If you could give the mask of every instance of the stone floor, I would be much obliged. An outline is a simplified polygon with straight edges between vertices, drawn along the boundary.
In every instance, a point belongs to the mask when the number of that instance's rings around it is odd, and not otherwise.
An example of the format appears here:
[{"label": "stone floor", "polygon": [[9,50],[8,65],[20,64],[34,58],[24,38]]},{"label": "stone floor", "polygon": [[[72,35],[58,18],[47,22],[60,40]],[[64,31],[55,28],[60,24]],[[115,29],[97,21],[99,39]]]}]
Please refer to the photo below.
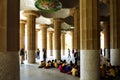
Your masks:
[{"label": "stone floor", "polygon": [[20,80],[80,80],[80,78],[72,76],[73,75],[67,75],[69,74],[59,72],[58,69],[55,68],[49,69],[38,68],[38,64],[37,63],[35,64],[20,64]]}]

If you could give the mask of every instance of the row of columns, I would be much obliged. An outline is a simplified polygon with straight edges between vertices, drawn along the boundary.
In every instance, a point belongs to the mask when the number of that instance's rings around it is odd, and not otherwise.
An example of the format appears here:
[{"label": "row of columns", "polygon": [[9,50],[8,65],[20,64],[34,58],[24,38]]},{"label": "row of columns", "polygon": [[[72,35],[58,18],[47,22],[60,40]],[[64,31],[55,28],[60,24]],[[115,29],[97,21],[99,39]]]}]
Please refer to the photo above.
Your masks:
[{"label": "row of columns", "polygon": [[[37,44],[37,43],[35,39],[37,39],[38,35],[37,36],[38,30],[37,32],[35,28],[35,20],[37,16],[38,18],[39,14],[37,12],[29,10],[30,11],[24,11],[24,15],[27,17],[27,21],[21,20],[20,23],[20,48],[25,48],[25,22],[27,25],[27,55],[28,63],[35,63],[35,50],[37,47],[36,48]],[[52,37],[53,33],[52,30],[49,34],[50,40],[49,46],[50,44],[49,48],[50,54],[54,56],[54,59],[61,59],[61,25],[62,21],[59,19],[55,19],[53,20],[54,22],[54,44],[53,42],[54,46],[54,49],[52,49],[53,45],[52,44]],[[42,37],[42,48],[43,48],[47,50],[47,27],[48,29],[49,25],[41,25]],[[62,34],[62,48],[65,49],[65,44],[64,46],[65,40],[65,33],[64,36]],[[53,55],[52,53],[53,50]],[[36,31],[36,33],[34,32]]]},{"label": "row of columns", "polygon": [[[99,67],[99,59],[100,39],[100,34],[99,36],[100,31],[98,23],[99,22],[98,9],[98,0],[80,0],[80,49],[81,54],[80,61],[81,59],[80,68],[81,72],[80,70],[81,75],[80,80],[100,80]],[[2,37],[0,41],[1,45],[0,46],[0,70],[0,80],[20,80],[19,71],[18,51],[19,47],[19,22],[19,1],[17,0],[14,2],[17,4],[13,5],[13,0],[6,1],[8,0],[3,0],[1,1],[0,2],[0,7],[2,7],[0,10],[3,13],[0,13],[0,34],[1,32],[0,36]],[[120,0],[110,0],[110,55],[110,60],[112,65],[120,65],[120,58],[119,60],[120,54],[120,40],[119,42],[120,34],[120,26],[119,28],[120,22],[120,13],[119,8]],[[28,61],[28,62],[33,63],[35,62],[34,57],[35,43],[35,18],[38,16],[30,12],[31,15],[27,16],[27,24],[29,32],[27,32],[27,34],[29,38],[30,41],[28,41],[28,57],[30,57]],[[59,53],[60,47],[59,48],[58,45],[61,46],[60,45],[59,41],[57,45],[56,42],[60,40],[58,40],[57,38],[54,44],[56,43],[55,52],[57,52],[56,58],[60,59],[59,58],[60,54]],[[56,39],[60,34],[56,32]],[[60,23],[55,23],[55,25],[58,25]],[[56,28],[56,30],[58,29],[60,28]],[[21,45],[21,47],[25,47],[23,46]],[[8,75],[8,77],[5,76]],[[9,75],[7,74],[10,73]]]}]

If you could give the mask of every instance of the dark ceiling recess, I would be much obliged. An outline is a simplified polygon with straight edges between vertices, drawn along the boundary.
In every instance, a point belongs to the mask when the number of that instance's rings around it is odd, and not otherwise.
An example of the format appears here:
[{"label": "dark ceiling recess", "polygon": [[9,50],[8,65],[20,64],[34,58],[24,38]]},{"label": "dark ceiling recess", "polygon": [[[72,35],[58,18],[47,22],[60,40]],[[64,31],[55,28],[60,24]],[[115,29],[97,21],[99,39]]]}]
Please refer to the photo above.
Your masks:
[{"label": "dark ceiling recess", "polygon": [[64,17],[63,21],[72,26],[74,26],[74,20],[73,16],[69,16],[65,18]]},{"label": "dark ceiling recess", "polygon": [[79,5],[79,0],[59,0],[62,4],[63,8],[71,8],[75,7]]},{"label": "dark ceiling recess", "polygon": [[109,21],[110,20],[110,16],[100,16],[100,21]]},{"label": "dark ceiling recess", "polygon": [[[101,1],[99,5],[100,5],[99,11],[100,9],[99,15],[100,13],[100,21],[109,21],[110,19],[110,8],[109,4],[106,4],[102,2]],[[80,6],[79,5],[79,0],[68,0],[70,1],[66,0],[59,0],[62,4],[63,7],[61,8],[72,8]],[[62,20],[66,23],[72,26],[74,26],[74,17],[73,16],[69,16],[63,19]],[[50,18],[52,18],[53,17],[55,13],[51,13],[41,12],[39,13],[45,17]],[[63,12],[63,14],[64,14],[64,13]],[[52,25],[52,27],[53,27],[53,26]]]},{"label": "dark ceiling recess", "polygon": [[100,2],[100,16],[105,16],[106,17],[110,16],[110,8],[109,4],[106,4],[102,2]]}]

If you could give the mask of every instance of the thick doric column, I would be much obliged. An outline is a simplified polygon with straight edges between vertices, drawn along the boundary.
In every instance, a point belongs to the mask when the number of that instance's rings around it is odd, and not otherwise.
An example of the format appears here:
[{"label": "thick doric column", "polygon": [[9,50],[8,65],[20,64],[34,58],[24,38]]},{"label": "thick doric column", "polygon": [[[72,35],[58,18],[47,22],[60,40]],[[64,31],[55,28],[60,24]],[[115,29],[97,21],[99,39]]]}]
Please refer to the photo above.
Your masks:
[{"label": "thick doric column", "polygon": [[[42,49],[45,49],[47,51],[47,29],[49,26],[50,25],[43,24],[41,25],[42,37]],[[46,58],[47,56],[47,52],[46,53]]]},{"label": "thick doric column", "polygon": [[79,8],[75,8],[74,11],[74,50],[75,48],[78,52],[80,49],[80,34],[79,36],[80,30],[80,18],[79,14],[80,16],[79,12]]},{"label": "thick doric column", "polygon": [[35,35],[36,39],[36,50],[38,47],[38,34],[40,30],[41,29],[36,29],[36,37]]},{"label": "thick doric column", "polygon": [[61,22],[63,22],[59,19],[54,19],[54,53],[53,51],[54,55],[54,59],[61,59],[61,41],[60,37],[61,33]]},{"label": "thick doric column", "polygon": [[80,40],[81,50],[80,54],[81,52],[80,61],[81,61],[80,64],[80,75],[81,73],[80,77],[81,79],[79,80],[100,80],[99,67],[100,69],[100,59],[99,61],[100,55],[99,51],[100,49],[100,31],[99,27],[98,12],[98,7],[99,3],[98,5],[99,0],[80,0]]},{"label": "thick doric column", "polygon": [[112,65],[120,65],[120,14],[119,16],[120,12],[119,8],[120,6],[120,0],[110,0],[110,61]]},{"label": "thick doric column", "polygon": [[74,30],[71,31],[72,43],[72,49],[74,49]]},{"label": "thick doric column", "polygon": [[49,40],[48,52],[50,55],[51,56],[53,56],[53,32],[55,31],[49,31],[49,38],[48,42]]},{"label": "thick doric column", "polygon": [[20,76],[19,61],[19,57],[18,53],[19,49],[19,3],[20,5],[19,0],[14,0],[16,1],[10,0],[0,0],[0,80],[20,80]]},{"label": "thick doric column", "polygon": [[25,25],[26,21],[24,20],[20,20],[20,49],[24,48],[25,50]]},{"label": "thick doric column", "polygon": [[35,40],[36,42],[35,37],[35,32],[36,28],[35,30],[35,25],[36,21],[35,23],[36,17],[39,17],[39,13],[35,11],[31,10],[26,10],[28,11],[24,11],[24,14],[27,18],[27,24],[26,22],[27,26],[27,51],[28,49],[27,53],[28,57],[27,55],[28,59],[27,57],[28,61],[28,63],[35,63]]},{"label": "thick doric column", "polygon": [[108,24],[108,22],[104,22],[103,24],[104,30],[103,28],[104,38],[104,46],[105,52],[105,56],[108,60],[110,57],[110,48],[109,50],[110,46],[110,40],[109,42],[110,37],[110,35],[109,31],[110,33],[109,29],[110,31]]},{"label": "thick doric column", "polygon": [[63,31],[62,33],[61,31],[61,52],[64,56],[65,54],[65,34],[67,34]]}]

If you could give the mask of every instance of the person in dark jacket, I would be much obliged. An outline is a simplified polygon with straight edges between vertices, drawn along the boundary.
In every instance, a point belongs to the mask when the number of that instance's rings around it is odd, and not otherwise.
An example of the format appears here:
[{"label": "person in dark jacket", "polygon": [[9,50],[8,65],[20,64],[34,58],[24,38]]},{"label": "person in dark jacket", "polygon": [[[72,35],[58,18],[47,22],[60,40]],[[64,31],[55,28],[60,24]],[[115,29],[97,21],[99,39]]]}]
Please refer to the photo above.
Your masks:
[{"label": "person in dark jacket", "polygon": [[75,61],[75,65],[77,65],[78,58],[78,54],[77,49],[74,54]]},{"label": "person in dark jacket", "polygon": [[46,50],[47,49],[43,48],[43,59],[45,63],[46,61]]},{"label": "person in dark jacket", "polygon": [[24,49],[23,47],[20,51],[20,60],[21,64],[25,64],[23,63],[24,59]]}]

